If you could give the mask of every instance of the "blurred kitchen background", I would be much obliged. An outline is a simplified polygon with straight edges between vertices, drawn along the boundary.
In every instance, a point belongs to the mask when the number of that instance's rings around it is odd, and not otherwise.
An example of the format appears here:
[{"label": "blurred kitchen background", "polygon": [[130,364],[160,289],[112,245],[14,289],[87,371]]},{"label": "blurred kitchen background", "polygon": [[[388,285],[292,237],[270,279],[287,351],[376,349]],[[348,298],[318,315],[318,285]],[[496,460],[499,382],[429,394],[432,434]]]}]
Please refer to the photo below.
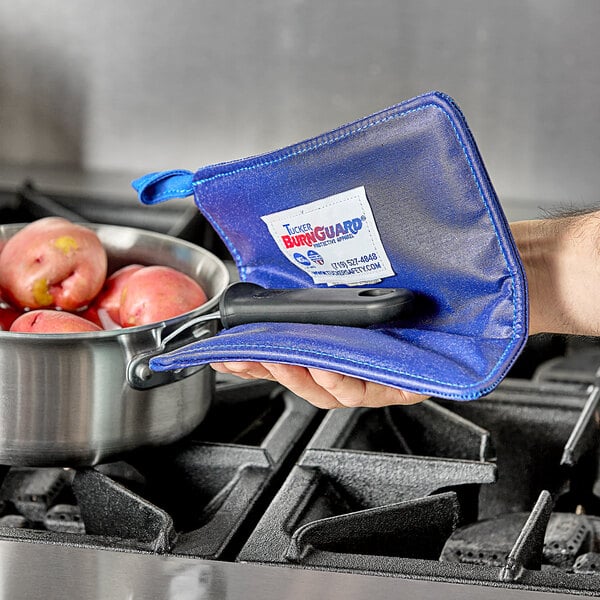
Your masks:
[{"label": "blurred kitchen background", "polygon": [[453,96],[466,115],[502,204],[510,219],[537,217],[546,209],[597,205],[600,180],[600,3],[596,0],[404,0],[170,0],[59,0],[6,0],[0,3],[0,187],[6,190],[31,177],[42,189],[92,198],[138,202],[128,183],[133,178],[153,170],[195,167],[268,151],[310,137],[435,88]]}]

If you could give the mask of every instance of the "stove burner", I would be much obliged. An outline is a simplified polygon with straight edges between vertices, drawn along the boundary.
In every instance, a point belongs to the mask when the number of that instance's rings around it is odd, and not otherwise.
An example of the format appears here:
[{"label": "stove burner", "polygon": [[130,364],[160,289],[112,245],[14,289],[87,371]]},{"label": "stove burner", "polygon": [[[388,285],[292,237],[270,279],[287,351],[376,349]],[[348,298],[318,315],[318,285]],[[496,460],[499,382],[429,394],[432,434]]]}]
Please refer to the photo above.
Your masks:
[{"label": "stove burner", "polygon": [[[480,565],[489,565],[501,567],[505,564],[516,539],[529,517],[529,513],[510,513],[469,525],[454,532],[447,541],[441,555],[441,559],[446,561]],[[600,542],[592,522],[597,521],[598,517],[555,512],[550,517],[545,531],[542,561],[546,568],[550,566],[565,570],[572,571],[577,558],[583,554],[588,554],[598,549]]]},{"label": "stove burner", "polygon": [[81,512],[78,506],[71,504],[57,504],[48,510],[44,519],[44,525],[47,530],[58,533],[64,533],[85,534],[85,527],[82,521]]}]

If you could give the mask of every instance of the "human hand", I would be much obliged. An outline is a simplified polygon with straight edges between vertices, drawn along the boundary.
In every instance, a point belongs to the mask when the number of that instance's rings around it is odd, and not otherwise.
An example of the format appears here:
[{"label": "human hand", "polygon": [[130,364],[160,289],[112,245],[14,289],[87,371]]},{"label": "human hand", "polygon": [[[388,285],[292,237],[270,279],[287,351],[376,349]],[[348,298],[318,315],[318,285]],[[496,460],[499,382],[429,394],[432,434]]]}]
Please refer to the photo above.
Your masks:
[{"label": "human hand", "polygon": [[210,365],[218,372],[236,375],[245,379],[264,379],[276,381],[318,408],[329,409],[347,407],[380,407],[390,405],[405,405],[414,404],[425,400],[427,396],[405,391],[387,386],[324,370],[284,364],[247,362],[225,362]]}]

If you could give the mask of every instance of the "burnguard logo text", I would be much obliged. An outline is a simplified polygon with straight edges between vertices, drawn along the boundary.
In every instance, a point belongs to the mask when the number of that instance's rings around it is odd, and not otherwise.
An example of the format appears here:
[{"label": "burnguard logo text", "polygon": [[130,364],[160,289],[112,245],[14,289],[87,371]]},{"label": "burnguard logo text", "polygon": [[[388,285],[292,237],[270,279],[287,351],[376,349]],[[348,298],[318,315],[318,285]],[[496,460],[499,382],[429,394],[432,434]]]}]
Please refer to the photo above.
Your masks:
[{"label": "burnguard logo text", "polygon": [[288,234],[280,236],[285,248],[302,247],[300,246],[319,247],[336,243],[341,240],[350,239],[356,235],[358,231],[362,229],[364,217],[364,216],[347,220],[330,225],[325,226],[321,225],[313,227],[311,223],[306,223],[299,225],[282,224]]}]

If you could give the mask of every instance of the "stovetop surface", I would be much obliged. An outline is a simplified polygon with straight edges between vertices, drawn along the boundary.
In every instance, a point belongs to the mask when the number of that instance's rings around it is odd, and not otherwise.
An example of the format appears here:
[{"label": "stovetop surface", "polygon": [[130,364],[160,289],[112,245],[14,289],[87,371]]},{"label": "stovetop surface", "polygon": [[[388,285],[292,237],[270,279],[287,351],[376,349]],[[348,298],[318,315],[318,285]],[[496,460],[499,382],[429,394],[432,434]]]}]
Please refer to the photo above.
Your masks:
[{"label": "stovetop surface", "polygon": [[39,544],[29,544],[0,540],[0,564],[3,570],[2,587],[3,597],[27,600],[42,597],[46,600],[61,600],[68,598],[95,600],[127,600],[141,598],[145,600],[302,600],[310,599],[337,600],[341,598],[352,600],[388,600],[392,598],[463,600],[507,600],[562,600],[574,597],[566,593],[520,589],[512,590],[509,596],[505,588],[420,579],[380,577],[331,571],[307,570],[166,556]]}]

